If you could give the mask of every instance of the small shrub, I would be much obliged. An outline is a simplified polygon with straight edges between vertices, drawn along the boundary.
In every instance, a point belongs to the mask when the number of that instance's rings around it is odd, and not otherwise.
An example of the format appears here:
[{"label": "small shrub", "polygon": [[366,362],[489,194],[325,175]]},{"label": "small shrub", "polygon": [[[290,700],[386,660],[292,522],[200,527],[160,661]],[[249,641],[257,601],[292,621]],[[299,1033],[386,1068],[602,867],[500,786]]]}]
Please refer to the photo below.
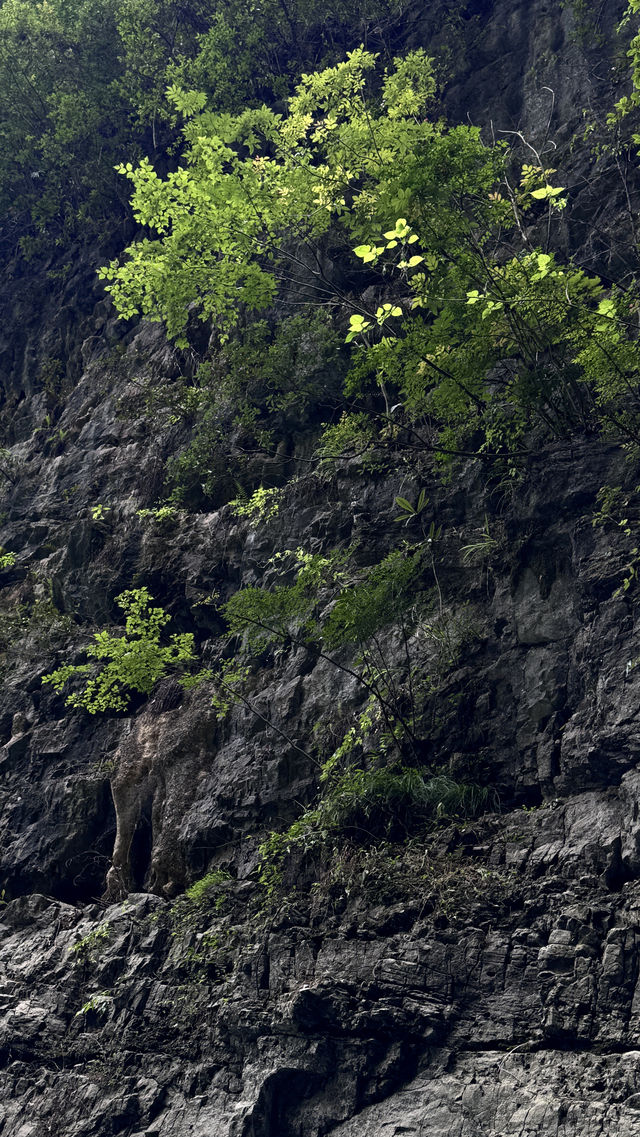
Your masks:
[{"label": "small shrub", "polygon": [[[71,693],[66,700],[66,705],[85,708],[91,714],[113,710],[126,710],[133,693],[148,695],[158,681],[170,673],[183,670],[196,660],[193,633],[172,634],[167,645],[161,643],[162,628],[170,621],[170,615],[161,608],[151,606],[152,598],[146,588],[127,590],[116,599],[126,616],[125,635],[113,636],[106,629],[94,635],[94,642],[85,649],[90,658],[104,664],[98,672],[90,677],[82,691]],[[70,679],[86,675],[94,670],[94,663],[66,664],[41,678],[44,685],[50,683],[60,693]]]},{"label": "small shrub", "polygon": [[276,516],[279,510],[282,489],[276,488],[265,488],[261,486],[247,499],[237,498],[228,503],[232,512],[236,517],[246,518],[252,523],[265,522]]},{"label": "small shrub", "polygon": [[189,886],[173,905],[170,911],[171,934],[180,941],[185,952],[185,961],[190,965],[210,965],[229,935],[229,931],[217,925],[201,931],[204,921],[208,924],[211,918],[219,917],[228,900],[228,887],[231,881],[230,874],[224,870],[218,869],[210,872]]},{"label": "small shrub", "polygon": [[229,873],[223,870],[213,870],[187,888],[182,899],[192,906],[200,908],[213,904],[217,910],[224,904],[225,897],[224,891],[231,878]]},{"label": "small shrub", "polygon": [[364,472],[374,473],[384,468],[386,464],[385,458],[381,445],[380,435],[375,423],[366,412],[344,412],[336,424],[324,424],[324,429],[316,450],[316,456],[320,464],[325,466],[337,462],[344,462],[357,459]]},{"label": "small shrub", "polygon": [[475,784],[459,783],[444,773],[431,774],[412,767],[395,765],[376,768],[353,767],[335,777],[315,808],[307,810],[283,833],[272,833],[261,846],[259,880],[267,895],[272,896],[281,884],[286,861],[291,855],[322,851],[323,861],[328,859],[327,849],[348,838],[367,844],[408,834],[419,823],[473,817],[489,806],[495,796],[490,789]]},{"label": "small shrub", "polygon": [[146,508],[137,510],[137,516],[144,521],[149,521],[159,526],[165,526],[177,520],[178,515],[178,511],[174,505],[165,504],[154,508]]},{"label": "small shrub", "polygon": [[75,958],[76,962],[81,963],[91,962],[96,956],[105,946],[111,934],[111,926],[107,923],[103,923],[95,928],[71,947],[70,952]]}]

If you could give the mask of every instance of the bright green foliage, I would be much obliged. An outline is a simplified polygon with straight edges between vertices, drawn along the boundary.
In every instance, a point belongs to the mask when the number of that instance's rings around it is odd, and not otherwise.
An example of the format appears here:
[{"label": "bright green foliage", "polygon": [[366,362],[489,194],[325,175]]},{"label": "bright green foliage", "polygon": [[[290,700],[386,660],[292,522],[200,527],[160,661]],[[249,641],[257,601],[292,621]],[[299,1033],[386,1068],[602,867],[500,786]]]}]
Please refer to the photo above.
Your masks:
[{"label": "bright green foliage", "polygon": [[181,98],[179,91],[204,91],[212,108],[237,114],[244,107],[290,92],[293,78],[313,60],[336,53],[342,36],[402,9],[402,0],[358,0],[354,5],[338,0],[323,4],[316,0],[264,0],[259,6],[247,0],[53,0],[5,0],[0,7],[0,206],[26,253],[48,249],[45,233],[63,245],[71,236],[101,233],[123,206],[113,165],[125,157],[137,159],[145,152],[161,153],[174,140],[176,111],[194,109],[194,94]]},{"label": "bright green foliage", "polygon": [[623,291],[613,287],[606,298],[600,300],[593,313],[583,314],[579,343],[580,351],[576,353],[575,362],[581,369],[589,389],[595,398],[601,420],[608,434],[614,437],[622,437],[636,445],[640,443],[640,394],[637,381],[639,364],[637,340],[633,337],[640,305],[637,284]]},{"label": "bright green foliage", "polygon": [[359,48],[334,68],[302,78],[285,118],[264,107],[235,117],[206,112],[189,119],[184,128],[189,163],[161,180],[148,161],[121,169],[134,183],[133,207],[137,220],[157,230],[158,240],[144,239],[129,248],[129,261],[103,270],[115,302],[123,315],[140,314],[166,322],[169,333],[183,343],[187,305],[195,302],[203,319],[213,317],[222,331],[236,323],[240,304],[259,311],[273,301],[281,272],[298,273],[298,285],[315,294],[319,271],[292,250],[291,241],[320,240],[337,214],[354,237],[363,232],[377,216],[387,217],[392,202],[400,203],[406,195],[397,178],[398,160],[439,133],[430,123],[416,121],[433,89],[429,64],[422,53],[413,53],[408,84],[398,93],[388,75],[385,87],[392,111],[400,98],[404,115],[402,130],[397,119],[379,115],[373,122],[366,94],[367,77],[375,69],[375,56]]},{"label": "bright green foliage", "polygon": [[371,694],[364,707],[357,717],[357,723],[346,731],[339,745],[322,765],[319,779],[321,784],[331,781],[340,771],[354,763],[353,753],[362,749],[367,738],[378,734],[378,743],[377,752],[381,754],[388,752],[390,739],[388,735],[380,734],[380,729],[382,725],[380,707],[376,700],[375,694]]},{"label": "bright green foliage", "polygon": [[[600,422],[625,439],[636,441],[634,387],[637,351],[629,320],[629,293],[609,295],[601,281],[530,246],[523,223],[546,216],[547,229],[567,204],[562,187],[552,184],[554,169],[526,164],[515,188],[506,172],[504,147],[484,145],[477,129],[431,122],[424,116],[434,89],[431,64],[422,52],[413,52],[382,77],[381,98],[372,94],[376,57],[360,47],[335,67],[303,77],[284,117],[264,107],[235,116],[197,110],[203,101],[183,97],[188,162],[162,180],[148,162],[122,169],[133,182],[136,218],[159,234],[130,246],[126,262],[103,270],[120,312],[165,320],[170,334],[184,344],[189,305],[227,334],[243,307],[260,311],[291,287],[317,302],[338,291],[323,272],[320,251],[327,240],[351,247],[366,272],[375,274],[386,294],[370,308],[363,295],[353,300],[346,342],[360,345],[346,391],[353,396],[379,390],[387,419],[400,409],[400,425],[439,432],[437,444],[442,452],[467,448],[473,435],[479,452],[497,454],[525,448],[533,425],[557,438]],[[343,436],[348,424],[365,426],[357,408],[339,426]],[[329,433],[321,449],[343,441]]]},{"label": "bright green foliage", "polygon": [[254,524],[267,521],[276,516],[279,510],[282,489],[276,488],[265,488],[261,486],[248,498],[236,498],[228,504],[236,517],[246,517]]},{"label": "bright green foliage", "polygon": [[133,693],[150,694],[156,683],[168,674],[183,670],[196,660],[192,633],[173,634],[166,645],[161,642],[162,631],[171,618],[162,608],[152,606],[152,598],[146,588],[127,590],[116,599],[126,616],[125,635],[115,637],[106,630],[94,634],[94,643],[85,648],[87,656],[102,665],[95,675],[95,664],[66,664],[41,678],[43,683],[51,683],[56,691],[60,692],[69,680],[79,676],[90,676],[82,691],[70,694],[65,701],[68,706],[85,708],[91,714],[113,710],[126,710]]},{"label": "bright green foliage", "polygon": [[194,908],[203,908],[212,906],[218,911],[225,904],[225,890],[228,886],[231,878],[228,872],[224,870],[218,869],[208,873],[188,887],[181,899]]},{"label": "bright green foliage", "polygon": [[16,554],[13,552],[0,553],[0,571],[14,566],[16,559]]},{"label": "bright green foliage", "polygon": [[171,524],[176,522],[178,517],[178,512],[175,506],[166,504],[157,507],[141,509],[136,511],[139,518],[144,521],[150,521],[159,526],[166,527]]},{"label": "bright green foliage", "polygon": [[[420,438],[439,430],[431,444],[446,456],[463,448],[493,457],[521,452],[541,438],[563,438],[598,425],[625,441],[638,442],[637,350],[631,317],[637,306],[629,288],[618,294],[571,264],[562,265],[550,251],[532,248],[528,231],[544,218],[547,235],[568,201],[550,166],[523,165],[519,180],[508,170],[505,147],[485,146],[476,127],[448,128],[425,117],[434,89],[431,64],[422,51],[413,52],[379,77],[379,94],[375,94],[376,56],[360,47],[337,66],[303,76],[284,116],[265,107],[233,116],[202,109],[202,99],[174,92],[188,118],[184,127],[187,163],[162,180],[148,163],[123,169],[133,183],[135,216],[159,235],[132,245],[125,263],[104,270],[121,313],[163,319],[178,342],[185,343],[186,312],[195,305],[202,319],[212,318],[224,338],[245,306],[259,311],[293,289],[317,303],[339,297],[343,314],[347,299],[323,270],[322,252],[327,241],[355,252],[354,279],[380,284],[373,303],[365,291],[350,291],[347,342],[356,348],[346,391],[351,397],[379,391],[385,417]],[[372,438],[381,431],[358,405],[323,438],[320,454],[349,446],[348,435]]]}]

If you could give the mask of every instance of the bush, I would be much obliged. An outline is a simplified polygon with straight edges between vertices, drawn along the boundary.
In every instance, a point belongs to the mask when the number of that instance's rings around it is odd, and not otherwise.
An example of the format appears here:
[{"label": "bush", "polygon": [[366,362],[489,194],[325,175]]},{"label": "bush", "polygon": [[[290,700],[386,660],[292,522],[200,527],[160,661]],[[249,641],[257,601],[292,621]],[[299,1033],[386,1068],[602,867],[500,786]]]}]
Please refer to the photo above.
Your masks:
[{"label": "bush", "polygon": [[[113,710],[126,710],[133,693],[148,695],[158,681],[170,673],[183,670],[196,660],[192,633],[173,634],[166,645],[161,644],[161,632],[171,617],[161,608],[151,606],[152,598],[146,588],[127,590],[116,599],[126,616],[125,635],[113,637],[106,629],[93,635],[95,642],[84,649],[90,658],[104,663],[98,672],[90,677],[83,690],[69,694],[65,705],[84,708],[91,714]],[[70,679],[94,672],[94,663],[81,664],[66,664],[41,678],[44,685],[51,683],[56,691],[60,692]]]},{"label": "bush", "polygon": [[495,796],[489,788],[469,783],[459,783],[444,773],[431,774],[413,767],[395,765],[373,769],[352,767],[336,778],[315,807],[306,811],[283,833],[273,833],[261,846],[260,882],[270,895],[281,883],[286,859],[296,853],[302,855],[313,850],[325,850],[337,840],[352,839],[366,844],[406,835],[420,823],[454,818],[469,818],[481,813]]}]

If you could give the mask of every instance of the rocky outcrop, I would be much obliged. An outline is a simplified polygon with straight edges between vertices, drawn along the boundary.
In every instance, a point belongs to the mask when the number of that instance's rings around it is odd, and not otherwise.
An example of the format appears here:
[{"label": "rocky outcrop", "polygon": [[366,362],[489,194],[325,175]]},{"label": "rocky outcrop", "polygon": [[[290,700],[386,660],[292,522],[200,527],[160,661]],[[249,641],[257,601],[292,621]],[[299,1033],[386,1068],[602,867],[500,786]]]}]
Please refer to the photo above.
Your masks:
[{"label": "rocky outcrop", "polygon": [[[95,722],[38,689],[49,642],[7,682],[7,740],[3,752],[3,863],[7,889],[0,939],[4,1131],[13,1133],[294,1135],[408,1133],[484,1134],[637,1132],[637,897],[640,866],[636,641],[634,592],[615,597],[630,550],[623,530],[592,526],[597,488],[633,474],[617,449],[587,442],[542,453],[513,497],[489,492],[474,462],[450,486],[431,485],[434,512],[444,529],[437,561],[441,587],[452,611],[473,612],[474,632],[440,690],[431,743],[435,755],[491,771],[501,811],[476,822],[425,835],[368,865],[364,851],[287,894],[278,908],[260,911],[262,891],[252,882],[259,839],[274,823],[292,819],[314,794],[316,767],[254,714],[237,707],[229,723],[217,724],[205,691],[183,695],[164,688],[134,715]],[[394,494],[407,487],[407,476],[373,478],[364,488],[359,473],[348,468],[321,487],[308,480],[305,509],[286,509],[261,529],[223,510],[179,522],[164,565],[177,615],[212,578],[251,581],[261,558],[285,539],[311,541],[326,530],[329,506],[333,531],[383,547],[390,539]],[[351,679],[293,646],[256,677],[257,707],[295,742],[360,702]],[[130,511],[116,526],[83,522],[98,555],[82,555],[77,570],[58,570],[63,596],[84,594],[109,605],[103,582],[128,547],[130,572],[152,563],[157,545]],[[186,883],[216,864],[232,874],[219,907],[181,909],[174,899]],[[487,513],[503,547],[485,567],[466,565],[460,551]],[[63,516],[47,523],[61,542],[53,557],[67,565],[76,531]],[[101,894],[115,836],[112,878],[122,897],[106,907],[86,903]],[[66,481],[83,452],[74,448],[50,462]],[[78,633],[63,624],[56,608],[53,631],[66,642]]]},{"label": "rocky outcrop", "polygon": [[637,980],[637,821],[633,820],[639,780],[634,770],[608,795],[598,791],[484,821],[473,834],[449,834],[449,848],[420,848],[423,886],[391,902],[379,877],[371,882],[381,902],[336,893],[320,912],[300,896],[275,921],[250,910],[242,886],[232,885],[225,914],[186,920],[159,897],[137,894],[98,913],[31,895],[6,905],[1,932],[3,1097],[6,1133],[94,1133],[347,1134],[359,1137],[382,1133],[487,1134],[637,1132]]}]

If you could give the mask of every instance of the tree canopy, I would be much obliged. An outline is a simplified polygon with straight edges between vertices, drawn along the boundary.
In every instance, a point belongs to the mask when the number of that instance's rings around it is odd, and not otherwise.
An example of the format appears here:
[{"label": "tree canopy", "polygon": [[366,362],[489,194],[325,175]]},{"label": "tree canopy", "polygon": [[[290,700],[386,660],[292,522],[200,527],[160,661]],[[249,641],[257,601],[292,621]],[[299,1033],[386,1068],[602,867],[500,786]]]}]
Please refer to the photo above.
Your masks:
[{"label": "tree canopy", "polygon": [[[352,366],[345,391],[352,398],[378,391],[383,418],[392,412],[417,437],[435,437],[442,452],[473,447],[484,453],[524,448],[532,422],[555,438],[598,424],[627,442],[638,442],[637,356],[632,321],[638,307],[635,284],[614,288],[550,252],[549,238],[569,199],[543,163],[515,166],[503,144],[486,144],[476,126],[448,126],[433,115],[433,63],[420,49],[382,69],[376,54],[359,47],[336,65],[302,77],[283,114],[265,105],[236,114],[209,110],[206,93],[171,87],[168,95],[183,120],[184,160],[163,178],[148,159],[119,168],[132,183],[135,220],[154,233],[131,244],[124,258],[101,270],[120,314],[162,320],[179,345],[187,346],[189,322],[194,311],[225,339],[247,310],[260,312],[291,301],[330,306],[337,322],[349,320],[346,341],[352,345]],[[326,267],[340,262],[341,274]]]}]

